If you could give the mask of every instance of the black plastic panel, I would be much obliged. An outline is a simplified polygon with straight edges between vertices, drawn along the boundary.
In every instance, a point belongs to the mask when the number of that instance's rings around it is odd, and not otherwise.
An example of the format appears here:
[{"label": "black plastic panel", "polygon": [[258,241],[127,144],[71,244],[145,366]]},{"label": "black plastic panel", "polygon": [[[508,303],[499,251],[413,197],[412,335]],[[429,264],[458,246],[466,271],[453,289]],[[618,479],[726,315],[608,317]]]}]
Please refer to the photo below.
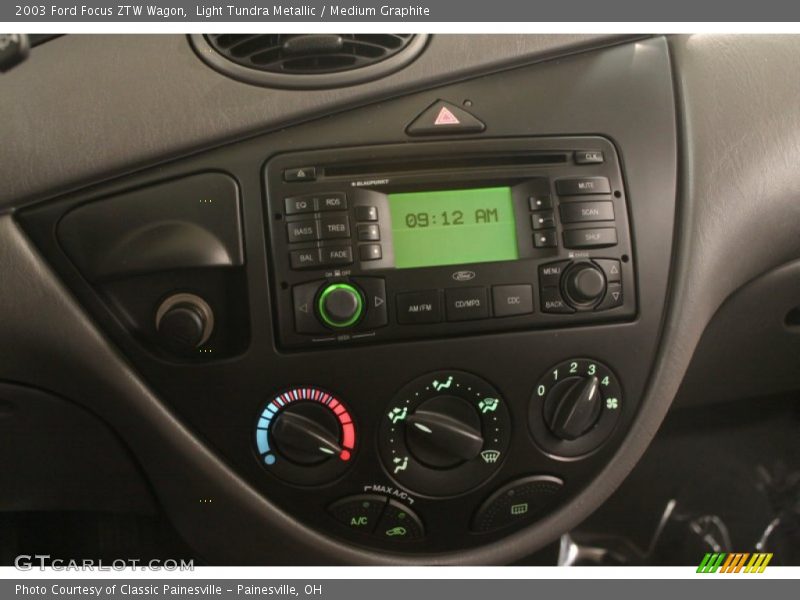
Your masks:
[{"label": "black plastic panel", "polygon": [[7,484],[0,487],[0,511],[75,511],[130,512],[142,514],[153,514],[156,506],[147,484],[133,458],[121,441],[103,422],[83,409],[63,399],[33,388],[0,381],[0,456],[0,478]]},{"label": "black plastic panel", "polygon": [[204,173],[162,183],[79,207],[65,216],[59,226],[59,240],[85,277],[92,281],[183,268],[238,266],[243,263],[243,245],[241,231],[239,198],[236,183],[231,177],[221,173]]}]

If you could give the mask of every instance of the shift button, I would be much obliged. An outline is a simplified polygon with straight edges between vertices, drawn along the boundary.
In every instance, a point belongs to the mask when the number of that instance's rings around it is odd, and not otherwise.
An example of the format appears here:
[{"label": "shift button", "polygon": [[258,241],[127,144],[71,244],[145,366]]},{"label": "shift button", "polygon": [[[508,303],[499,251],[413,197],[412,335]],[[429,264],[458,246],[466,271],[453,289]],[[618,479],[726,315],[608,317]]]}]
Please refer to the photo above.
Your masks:
[{"label": "shift button", "polygon": [[592,248],[612,246],[617,245],[617,233],[615,228],[594,228],[592,229],[580,229],[568,230],[564,232],[564,243],[567,248]]}]

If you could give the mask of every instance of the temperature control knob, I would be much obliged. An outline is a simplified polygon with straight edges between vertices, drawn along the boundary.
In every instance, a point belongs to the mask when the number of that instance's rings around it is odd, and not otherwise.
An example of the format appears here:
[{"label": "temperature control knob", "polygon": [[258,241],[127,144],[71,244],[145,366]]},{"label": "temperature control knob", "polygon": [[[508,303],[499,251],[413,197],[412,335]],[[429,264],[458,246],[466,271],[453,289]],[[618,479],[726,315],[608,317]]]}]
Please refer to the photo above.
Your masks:
[{"label": "temperature control knob", "polygon": [[272,435],[278,452],[292,462],[303,465],[317,464],[342,453],[339,439],[339,423],[333,413],[320,404],[309,402],[300,402],[288,407],[277,415],[272,426]]},{"label": "temperature control knob", "polygon": [[356,447],[356,431],[350,412],[340,400],[333,395],[315,387],[304,387],[289,390],[272,398],[261,412],[257,422],[255,439],[257,451],[264,466],[279,477],[293,483],[308,485],[317,485],[333,480],[344,472],[349,465]]},{"label": "temperature control knob", "polygon": [[379,434],[379,450],[388,473],[404,487],[431,496],[447,496],[465,492],[477,486],[497,471],[508,449],[511,431],[510,417],[504,400],[496,389],[487,382],[471,374],[457,371],[439,371],[417,378],[399,391],[385,413]]},{"label": "temperature control knob", "polygon": [[595,449],[607,439],[617,422],[623,407],[621,386],[615,374],[604,364],[588,359],[573,359],[559,364],[548,371],[537,383],[529,408],[529,426],[535,441],[549,453],[570,457],[579,456]]}]

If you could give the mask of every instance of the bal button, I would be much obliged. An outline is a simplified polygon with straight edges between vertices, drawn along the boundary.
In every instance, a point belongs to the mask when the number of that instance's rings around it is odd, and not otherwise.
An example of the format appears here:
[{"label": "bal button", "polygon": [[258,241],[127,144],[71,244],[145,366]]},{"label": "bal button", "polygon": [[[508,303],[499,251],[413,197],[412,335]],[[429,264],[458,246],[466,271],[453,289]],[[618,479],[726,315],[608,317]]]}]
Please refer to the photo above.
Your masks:
[{"label": "bal button", "polygon": [[357,288],[351,285],[342,283],[328,285],[320,294],[318,302],[318,312],[321,319],[328,326],[334,328],[344,328],[354,325],[363,316],[364,304],[362,295]]}]

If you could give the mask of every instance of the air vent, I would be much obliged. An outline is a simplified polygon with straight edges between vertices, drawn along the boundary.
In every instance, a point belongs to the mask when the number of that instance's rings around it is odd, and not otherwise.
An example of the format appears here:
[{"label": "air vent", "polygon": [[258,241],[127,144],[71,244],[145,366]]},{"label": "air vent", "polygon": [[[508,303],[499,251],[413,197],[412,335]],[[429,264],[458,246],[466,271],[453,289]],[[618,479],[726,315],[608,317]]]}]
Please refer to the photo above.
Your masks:
[{"label": "air vent", "polygon": [[266,86],[297,88],[321,88],[345,86],[381,77],[397,70],[411,62],[424,49],[426,35],[409,34],[214,34],[191,36],[191,40],[202,58],[217,70],[241,80]]}]

